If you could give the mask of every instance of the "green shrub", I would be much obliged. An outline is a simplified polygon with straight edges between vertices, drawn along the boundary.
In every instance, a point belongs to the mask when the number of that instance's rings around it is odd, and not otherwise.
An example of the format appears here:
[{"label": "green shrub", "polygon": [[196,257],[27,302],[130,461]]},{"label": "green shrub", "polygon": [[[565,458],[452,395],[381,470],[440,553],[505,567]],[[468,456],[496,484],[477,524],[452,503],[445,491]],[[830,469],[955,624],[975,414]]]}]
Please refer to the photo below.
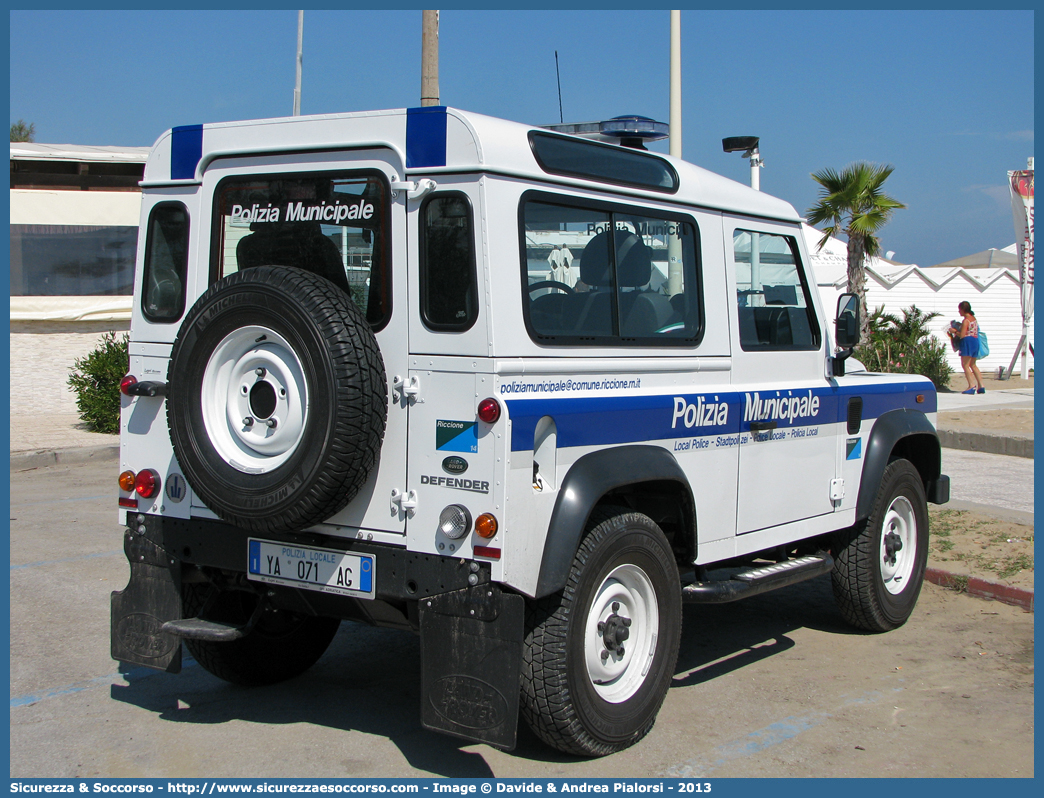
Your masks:
[{"label": "green shrub", "polygon": [[938,390],[948,386],[952,370],[947,361],[947,345],[940,341],[929,329],[929,323],[942,314],[936,313],[925,313],[915,306],[901,310],[902,318],[885,313],[883,307],[876,308],[870,319],[870,337],[859,346],[856,356],[869,370],[879,372],[920,374],[930,379]]},{"label": "green shrub", "polygon": [[85,357],[76,359],[68,383],[76,393],[79,416],[91,431],[106,433],[117,433],[119,428],[121,402],[119,386],[122,379],[129,371],[128,343],[129,337],[126,333],[119,337],[115,332],[104,333],[99,345]]}]

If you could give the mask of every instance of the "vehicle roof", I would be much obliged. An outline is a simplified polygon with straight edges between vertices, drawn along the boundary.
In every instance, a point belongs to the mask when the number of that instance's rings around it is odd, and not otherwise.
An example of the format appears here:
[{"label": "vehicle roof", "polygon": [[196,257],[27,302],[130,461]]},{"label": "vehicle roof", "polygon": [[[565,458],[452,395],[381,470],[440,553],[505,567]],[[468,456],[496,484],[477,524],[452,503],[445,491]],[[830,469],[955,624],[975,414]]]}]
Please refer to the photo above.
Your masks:
[{"label": "vehicle roof", "polygon": [[[175,128],[164,133],[155,144],[146,165],[143,186],[199,182],[209,163],[220,157],[356,148],[388,147],[397,153],[407,176],[480,171],[594,189],[795,222],[802,220],[789,203],[690,163],[658,153],[649,154],[673,165],[679,177],[679,189],[672,193],[545,173],[537,162],[529,142],[529,133],[543,128],[446,107],[434,107],[212,123]],[[432,147],[439,152],[432,159]]]}]

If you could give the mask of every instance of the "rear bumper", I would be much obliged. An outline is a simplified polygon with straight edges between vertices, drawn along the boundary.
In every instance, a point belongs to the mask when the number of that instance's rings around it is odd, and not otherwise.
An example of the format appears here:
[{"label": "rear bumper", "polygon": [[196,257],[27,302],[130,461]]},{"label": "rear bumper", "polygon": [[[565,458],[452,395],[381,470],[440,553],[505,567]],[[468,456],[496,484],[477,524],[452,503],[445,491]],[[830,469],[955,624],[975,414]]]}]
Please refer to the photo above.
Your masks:
[{"label": "rear bumper", "polygon": [[[169,554],[170,559],[194,566],[215,568],[245,574],[248,567],[248,538],[259,538],[270,541],[373,555],[377,559],[375,597],[388,601],[410,601],[490,582],[490,563],[411,552],[402,547],[330,536],[312,532],[272,534],[250,532],[223,522],[206,519],[179,519],[145,514],[143,522],[127,522],[136,530],[142,523],[145,528],[144,536]],[[129,519],[140,517],[128,513]],[[477,576],[477,581],[468,578],[473,575]]]}]

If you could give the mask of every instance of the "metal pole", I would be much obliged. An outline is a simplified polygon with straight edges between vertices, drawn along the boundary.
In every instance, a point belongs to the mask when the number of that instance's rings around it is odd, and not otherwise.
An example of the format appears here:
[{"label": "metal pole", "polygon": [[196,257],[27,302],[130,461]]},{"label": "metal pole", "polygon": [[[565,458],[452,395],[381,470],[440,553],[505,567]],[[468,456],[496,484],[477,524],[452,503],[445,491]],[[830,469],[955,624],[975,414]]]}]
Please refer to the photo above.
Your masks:
[{"label": "metal pole", "polygon": [[751,172],[751,187],[756,190],[760,190],[760,174],[759,170],[762,166],[761,156],[758,148],[755,148],[749,152]]},{"label": "metal pole", "polygon": [[681,81],[681,56],[680,11],[673,9],[670,13],[670,112],[669,123],[669,154],[674,157],[682,158]]},{"label": "metal pole", "polygon": [[[1029,341],[1030,326],[1024,315],[1023,324],[1022,335],[1024,339],[1021,357],[1021,365],[1020,372],[1022,379],[1028,379],[1029,373],[1028,359]],[[1027,171],[1034,171],[1034,159],[1031,155],[1027,161]],[[1031,227],[1031,244],[1033,235]],[[1020,303],[1021,301],[1021,291],[1020,293]]]},{"label": "metal pole", "polygon": [[[680,159],[682,155],[681,90],[681,70],[680,11],[672,10],[670,14],[670,82],[669,155]],[[676,234],[670,234],[667,242],[668,258],[667,291],[668,297],[684,292],[683,246],[680,237]]]},{"label": "metal pole", "polygon": [[304,11],[299,9],[298,16],[298,29],[297,44],[296,67],[296,76],[293,103],[293,116],[299,116],[301,113],[301,94],[302,78],[303,56],[303,29]]},{"label": "metal pole", "polygon": [[439,10],[424,10],[422,25],[422,73],[421,106],[439,106],[438,61],[439,56],[438,44]]}]

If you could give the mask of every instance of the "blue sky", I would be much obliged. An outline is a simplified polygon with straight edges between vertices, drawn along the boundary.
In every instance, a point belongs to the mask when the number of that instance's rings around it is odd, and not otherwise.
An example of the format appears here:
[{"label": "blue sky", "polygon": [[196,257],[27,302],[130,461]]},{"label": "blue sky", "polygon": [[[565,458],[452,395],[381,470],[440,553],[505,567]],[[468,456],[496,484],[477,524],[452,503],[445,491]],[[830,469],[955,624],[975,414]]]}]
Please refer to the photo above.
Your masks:
[{"label": "blue sky", "polygon": [[[1015,241],[1005,171],[1024,168],[1033,151],[1034,17],[1032,11],[687,11],[682,12],[683,158],[746,183],[750,167],[740,156],[721,153],[721,137],[758,134],[765,163],[760,186],[804,212],[818,197],[810,172],[863,160],[895,165],[886,189],[909,208],[896,213],[880,240],[901,261],[926,266]],[[37,142],[147,146],[173,125],[290,115],[292,108],[297,28],[297,11],[60,11],[11,11],[11,117],[36,124]],[[669,12],[617,10],[589,11],[441,11],[440,91],[443,104],[533,124],[559,122],[554,52],[559,56],[564,117],[568,123],[639,113],[666,122],[669,117]],[[305,11],[302,110],[304,114],[419,106],[421,12],[405,11]]]}]

